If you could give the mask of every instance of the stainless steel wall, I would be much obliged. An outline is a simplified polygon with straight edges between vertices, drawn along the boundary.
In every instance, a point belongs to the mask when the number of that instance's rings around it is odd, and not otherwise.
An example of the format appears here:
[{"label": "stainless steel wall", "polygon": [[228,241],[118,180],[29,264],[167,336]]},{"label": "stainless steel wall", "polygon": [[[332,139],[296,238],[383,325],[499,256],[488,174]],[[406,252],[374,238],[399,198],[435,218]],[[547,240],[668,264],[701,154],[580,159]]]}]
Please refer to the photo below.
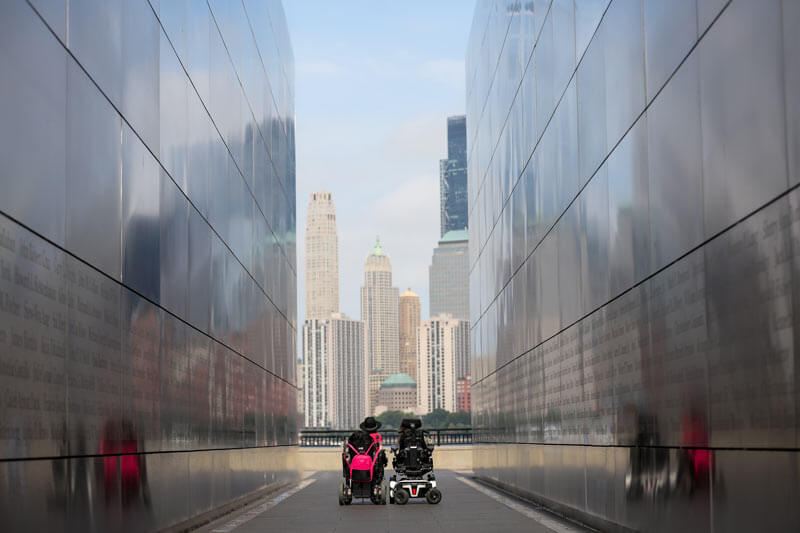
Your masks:
[{"label": "stainless steel wall", "polygon": [[800,3],[795,0],[617,0],[483,1],[476,8],[466,61],[469,162],[473,418],[476,433],[475,470],[480,476],[589,520],[601,527],[657,531],[783,531],[800,529],[800,463],[798,459],[800,330],[794,309],[800,301],[800,133]]},{"label": "stainless steel wall", "polygon": [[3,530],[152,530],[175,524],[268,484],[295,479],[296,409],[295,211],[293,57],[280,1],[149,2],[145,0],[11,0],[0,3],[0,520]]}]

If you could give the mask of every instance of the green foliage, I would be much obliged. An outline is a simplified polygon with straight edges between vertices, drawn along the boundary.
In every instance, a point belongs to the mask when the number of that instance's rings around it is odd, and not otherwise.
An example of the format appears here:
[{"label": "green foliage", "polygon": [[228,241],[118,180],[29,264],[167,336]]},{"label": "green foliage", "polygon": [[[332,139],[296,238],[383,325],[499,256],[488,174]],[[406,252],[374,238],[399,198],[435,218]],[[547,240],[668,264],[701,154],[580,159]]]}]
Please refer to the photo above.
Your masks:
[{"label": "green foliage", "polygon": [[396,410],[392,411],[386,411],[375,417],[378,420],[382,423],[382,430],[389,429],[397,429],[404,418],[421,418],[423,422],[423,429],[443,429],[452,428],[471,427],[471,412],[461,411],[452,413],[443,409],[435,409],[435,410],[421,417],[413,413]]},{"label": "green foliage", "polygon": [[446,428],[447,426],[450,413],[443,409],[435,409],[422,417],[423,427],[428,429],[439,428]]},{"label": "green foliage", "polygon": [[383,424],[381,429],[395,429],[399,427],[403,418],[416,418],[415,414],[396,410],[386,411],[375,417],[379,421]]},{"label": "green foliage", "polygon": [[454,413],[450,413],[448,421],[449,425],[446,427],[471,427],[471,412],[465,411],[459,411]]},{"label": "green foliage", "polygon": [[467,427],[471,427],[471,413],[463,411],[452,413],[443,409],[436,409],[422,417],[424,428],[433,429],[441,429]]}]

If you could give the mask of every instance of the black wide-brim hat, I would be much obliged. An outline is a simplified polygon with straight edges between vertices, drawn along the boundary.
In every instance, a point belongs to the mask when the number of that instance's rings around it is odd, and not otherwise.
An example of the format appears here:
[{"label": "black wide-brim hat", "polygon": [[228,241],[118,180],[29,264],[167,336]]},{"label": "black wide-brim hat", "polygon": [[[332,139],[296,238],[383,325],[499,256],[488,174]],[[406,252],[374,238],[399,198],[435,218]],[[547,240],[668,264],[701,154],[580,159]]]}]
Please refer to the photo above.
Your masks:
[{"label": "black wide-brim hat", "polygon": [[372,432],[376,431],[380,428],[382,424],[373,417],[366,417],[363,422],[359,426],[362,431]]}]

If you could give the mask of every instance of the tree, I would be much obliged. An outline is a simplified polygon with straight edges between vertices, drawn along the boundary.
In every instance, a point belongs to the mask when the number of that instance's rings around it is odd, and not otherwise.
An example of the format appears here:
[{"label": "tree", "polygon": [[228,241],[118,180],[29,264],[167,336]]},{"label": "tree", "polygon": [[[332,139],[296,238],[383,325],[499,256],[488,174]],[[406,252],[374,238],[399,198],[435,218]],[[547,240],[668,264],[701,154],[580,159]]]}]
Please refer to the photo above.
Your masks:
[{"label": "tree", "polygon": [[377,416],[376,419],[382,423],[382,429],[395,429],[399,427],[403,418],[417,418],[413,413],[409,413],[398,410],[389,410],[391,411],[386,411]]},{"label": "tree", "polygon": [[450,413],[444,409],[437,408],[422,417],[423,423],[423,427],[429,429],[434,429],[445,428],[448,426]]},{"label": "tree", "polygon": [[467,411],[458,411],[458,412],[450,414],[448,427],[471,427],[471,413]]}]

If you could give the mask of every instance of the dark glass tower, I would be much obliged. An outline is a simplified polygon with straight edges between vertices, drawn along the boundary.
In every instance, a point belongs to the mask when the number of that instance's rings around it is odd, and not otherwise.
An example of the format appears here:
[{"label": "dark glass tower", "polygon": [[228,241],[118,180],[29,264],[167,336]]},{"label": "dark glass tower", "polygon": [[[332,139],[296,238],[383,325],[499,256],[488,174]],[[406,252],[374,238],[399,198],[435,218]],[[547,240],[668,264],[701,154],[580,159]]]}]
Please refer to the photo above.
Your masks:
[{"label": "dark glass tower", "polygon": [[466,115],[448,117],[447,123],[448,139],[448,155],[447,159],[440,160],[440,223],[441,237],[451,230],[463,230],[468,227],[467,182],[466,137]]}]

